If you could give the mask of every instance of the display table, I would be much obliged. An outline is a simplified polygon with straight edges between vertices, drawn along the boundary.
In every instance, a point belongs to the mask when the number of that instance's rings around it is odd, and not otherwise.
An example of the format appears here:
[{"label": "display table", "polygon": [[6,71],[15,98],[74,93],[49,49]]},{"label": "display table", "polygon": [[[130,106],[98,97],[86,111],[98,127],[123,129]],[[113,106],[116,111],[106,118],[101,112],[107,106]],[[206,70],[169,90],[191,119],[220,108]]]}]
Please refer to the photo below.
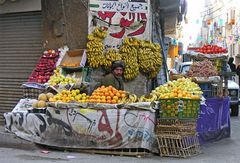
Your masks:
[{"label": "display table", "polygon": [[210,98],[206,99],[205,105],[201,105],[200,110],[200,114],[199,118],[197,122],[197,131],[199,134],[199,140],[201,144],[205,144],[206,143],[215,141],[220,140],[224,138],[230,137],[231,133],[230,120],[230,101],[229,97],[224,97],[226,98]]},{"label": "display table", "polygon": [[33,142],[50,146],[65,148],[97,149],[113,149],[136,148],[141,148],[146,149],[152,152],[158,152],[157,143],[154,132],[155,122],[155,113],[149,111],[141,110],[119,109],[104,109],[100,110],[75,108],[73,109],[57,109],[53,107],[48,107],[45,114],[39,113],[17,112],[13,112],[5,113],[4,116],[6,120],[6,128],[20,137]]},{"label": "display table", "polygon": [[[96,149],[130,149],[141,148],[146,149],[157,154],[158,150],[157,142],[154,131],[155,125],[155,113],[149,110],[129,109],[89,109],[77,108],[73,105],[69,108],[49,107],[46,109],[46,113],[29,113],[26,111],[21,111],[31,106],[28,99],[22,99],[17,106],[12,112],[6,113],[4,115],[6,122],[6,128],[21,138],[37,143],[45,145],[63,148]],[[229,98],[212,98],[206,100],[206,103],[201,105],[199,118],[197,122],[197,131],[199,134],[199,139],[201,144],[218,140],[228,137],[230,137],[230,121]]]}]

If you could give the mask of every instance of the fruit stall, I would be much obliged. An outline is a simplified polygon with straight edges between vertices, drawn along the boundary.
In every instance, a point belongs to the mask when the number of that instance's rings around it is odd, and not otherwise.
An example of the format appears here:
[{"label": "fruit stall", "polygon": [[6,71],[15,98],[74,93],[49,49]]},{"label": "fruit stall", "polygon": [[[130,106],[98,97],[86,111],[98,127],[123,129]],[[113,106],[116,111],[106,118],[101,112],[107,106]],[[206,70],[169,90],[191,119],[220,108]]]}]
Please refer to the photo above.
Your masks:
[{"label": "fruit stall", "polygon": [[223,48],[216,45],[205,45],[199,48],[195,48],[189,55],[189,57],[193,62],[189,70],[185,76],[190,77],[198,84],[203,92],[203,95],[205,104],[201,106],[201,111],[198,120],[198,124],[197,129],[199,136],[200,143],[202,144],[215,141],[220,140],[224,138],[230,137],[231,132],[230,123],[230,98],[228,95],[228,84],[229,76],[231,76],[231,73],[227,72],[227,61],[228,57],[226,48]]}]

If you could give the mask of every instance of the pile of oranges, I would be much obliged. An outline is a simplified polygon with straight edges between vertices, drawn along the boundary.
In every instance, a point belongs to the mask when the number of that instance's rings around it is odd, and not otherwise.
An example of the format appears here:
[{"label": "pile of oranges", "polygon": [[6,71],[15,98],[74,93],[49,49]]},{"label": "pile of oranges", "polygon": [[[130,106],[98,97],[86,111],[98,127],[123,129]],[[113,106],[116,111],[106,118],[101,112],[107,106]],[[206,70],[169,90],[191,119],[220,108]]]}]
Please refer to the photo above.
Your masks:
[{"label": "pile of oranges", "polygon": [[88,99],[87,102],[98,103],[107,103],[112,104],[121,103],[122,99],[126,97],[126,92],[121,90],[117,90],[117,89],[111,86],[105,87],[106,86],[102,86],[98,88],[97,88]]}]

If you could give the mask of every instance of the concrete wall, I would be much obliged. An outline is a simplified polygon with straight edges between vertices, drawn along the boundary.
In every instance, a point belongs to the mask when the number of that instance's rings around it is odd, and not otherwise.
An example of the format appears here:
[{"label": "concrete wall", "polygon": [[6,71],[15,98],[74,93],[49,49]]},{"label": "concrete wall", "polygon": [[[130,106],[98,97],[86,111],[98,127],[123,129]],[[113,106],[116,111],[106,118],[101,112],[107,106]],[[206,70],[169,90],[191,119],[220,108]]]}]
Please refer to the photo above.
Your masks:
[{"label": "concrete wall", "polygon": [[21,0],[14,2],[9,1],[11,0],[6,0],[5,3],[1,4],[0,5],[0,14],[9,13],[23,12],[34,11],[40,11],[41,9],[41,0]]},{"label": "concrete wall", "polygon": [[46,49],[55,49],[64,45],[68,45],[69,49],[86,48],[86,46],[88,27],[87,29],[88,23],[87,10],[83,4],[81,0],[42,0],[42,13],[44,18],[43,23],[43,34],[44,32],[43,41],[43,47]]}]

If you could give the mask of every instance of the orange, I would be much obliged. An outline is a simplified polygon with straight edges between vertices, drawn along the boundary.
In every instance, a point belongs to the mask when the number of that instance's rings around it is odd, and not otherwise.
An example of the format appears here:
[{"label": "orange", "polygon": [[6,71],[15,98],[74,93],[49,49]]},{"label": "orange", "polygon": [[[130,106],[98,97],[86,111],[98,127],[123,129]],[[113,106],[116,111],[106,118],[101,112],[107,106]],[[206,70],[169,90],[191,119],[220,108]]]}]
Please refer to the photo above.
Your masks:
[{"label": "orange", "polygon": [[106,97],[107,100],[111,100],[111,97],[109,96]]},{"label": "orange", "polygon": [[116,94],[117,97],[121,97],[121,95],[118,91]]},{"label": "orange", "polygon": [[106,103],[106,99],[102,99],[101,102],[102,103]]},{"label": "orange", "polygon": [[99,99],[96,100],[97,103],[101,103],[101,100]]},{"label": "orange", "polygon": [[111,102],[113,104],[117,103],[117,101],[113,99]]},{"label": "orange", "polygon": [[115,96],[117,92],[117,90],[115,89],[113,89],[112,92]]},{"label": "orange", "polygon": [[104,94],[105,96],[109,96],[109,92],[105,92]]},{"label": "orange", "polygon": [[121,94],[121,98],[123,98],[127,96],[125,95],[127,94],[123,93]]},{"label": "orange", "polygon": [[106,87],[103,85],[99,88],[103,88],[102,89]]},{"label": "orange", "polygon": [[118,96],[114,96],[113,99],[113,100],[118,101]]},{"label": "orange", "polygon": [[112,90],[113,87],[111,85],[107,87],[109,88],[108,89]]},{"label": "orange", "polygon": [[110,104],[111,104],[111,100],[107,100],[106,102]]}]

